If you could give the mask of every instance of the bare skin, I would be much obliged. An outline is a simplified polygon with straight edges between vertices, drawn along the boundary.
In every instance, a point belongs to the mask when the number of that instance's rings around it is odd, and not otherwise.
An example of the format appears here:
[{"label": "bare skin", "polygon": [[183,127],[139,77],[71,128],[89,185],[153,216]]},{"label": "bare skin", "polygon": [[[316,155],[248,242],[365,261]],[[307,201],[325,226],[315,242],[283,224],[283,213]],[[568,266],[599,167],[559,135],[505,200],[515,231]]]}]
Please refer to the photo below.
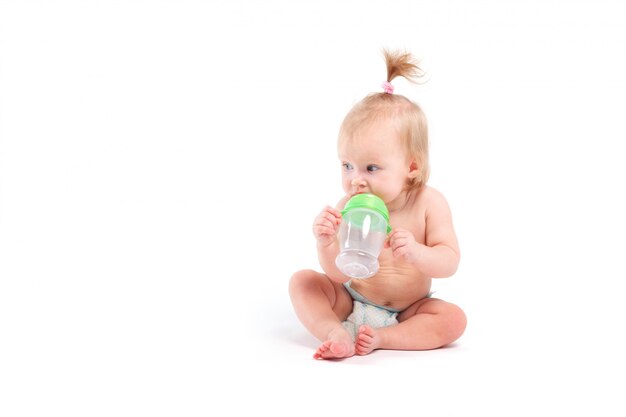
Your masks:
[{"label": "bare skin", "polygon": [[[464,314],[461,309],[450,303],[437,299],[426,299],[420,301],[414,312],[410,311],[401,318],[397,326],[375,329],[365,325],[361,326],[355,342],[355,352],[359,355],[366,355],[377,349],[424,350],[439,348],[453,342],[464,332],[466,322]],[[421,334],[420,338],[411,338],[412,331]]]},{"label": "bare skin", "polygon": [[317,349],[313,357],[316,359],[325,359],[349,357],[354,355],[356,346],[352,340],[352,338],[347,331],[339,329],[335,329],[328,334],[325,340]]},{"label": "bare skin", "polygon": [[342,285],[329,279],[326,275],[309,270],[305,270],[295,274],[290,283],[290,292],[292,300],[296,308],[296,313],[305,326],[314,336],[323,341],[314,354],[314,358],[319,359],[341,358],[353,356],[355,352],[355,345],[350,334],[341,324],[351,312],[352,306],[352,299]]},{"label": "bare skin", "polygon": [[[290,282],[290,294],[295,312],[305,327],[322,342],[314,354],[315,359],[345,358],[355,355],[366,355],[377,349],[422,350],[439,348],[455,341],[463,334],[466,324],[465,313],[455,305],[442,300],[428,297],[432,279],[449,277],[457,270],[460,254],[449,208],[445,199],[438,191],[426,186],[416,189],[407,188],[406,184],[419,173],[419,166],[404,151],[392,128],[382,122],[362,132],[358,146],[348,143],[338,149],[343,166],[342,182],[346,195],[335,207],[327,207],[314,219],[313,232],[317,242],[318,256],[324,273],[308,270],[296,272]],[[352,279],[352,288],[374,303],[400,310],[397,325],[375,329],[368,326],[360,326],[355,342],[341,324],[351,312],[353,300],[343,285],[349,278],[341,273],[333,263],[340,250],[336,234],[341,220],[340,211],[351,196],[363,192],[373,193],[383,199],[389,210],[392,230],[379,257],[380,268],[376,275],[367,279]]]}]

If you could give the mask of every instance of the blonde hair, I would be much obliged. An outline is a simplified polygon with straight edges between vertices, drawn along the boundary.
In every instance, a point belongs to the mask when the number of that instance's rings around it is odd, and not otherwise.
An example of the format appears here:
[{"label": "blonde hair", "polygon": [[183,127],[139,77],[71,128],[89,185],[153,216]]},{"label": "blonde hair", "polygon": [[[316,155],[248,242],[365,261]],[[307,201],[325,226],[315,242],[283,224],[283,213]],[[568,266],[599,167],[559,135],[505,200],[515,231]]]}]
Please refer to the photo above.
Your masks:
[{"label": "blonde hair", "polygon": [[[359,132],[376,122],[383,120],[392,120],[408,155],[410,159],[414,159],[418,165],[419,173],[417,177],[412,179],[407,185],[409,189],[417,189],[425,185],[429,177],[428,138],[427,120],[424,113],[418,105],[402,95],[383,93],[371,93],[355,105],[344,118],[340,129],[338,142],[339,146],[347,140],[357,137]],[[396,77],[403,77],[409,81],[415,83],[425,74],[415,60],[409,53],[397,51],[393,52],[385,49],[383,53],[387,68],[387,82],[391,82]]]}]

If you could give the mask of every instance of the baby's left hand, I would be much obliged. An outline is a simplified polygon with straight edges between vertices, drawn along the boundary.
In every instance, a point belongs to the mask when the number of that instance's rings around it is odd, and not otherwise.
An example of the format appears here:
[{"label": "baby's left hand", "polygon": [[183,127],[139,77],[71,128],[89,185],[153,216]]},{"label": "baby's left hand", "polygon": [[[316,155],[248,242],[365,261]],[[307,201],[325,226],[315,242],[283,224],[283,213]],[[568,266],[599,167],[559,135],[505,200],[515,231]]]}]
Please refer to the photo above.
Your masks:
[{"label": "baby's left hand", "polygon": [[406,262],[413,263],[417,262],[425,245],[416,242],[413,234],[405,229],[398,228],[392,230],[385,242],[385,248],[391,248],[394,257],[399,258],[397,257],[403,258]]}]

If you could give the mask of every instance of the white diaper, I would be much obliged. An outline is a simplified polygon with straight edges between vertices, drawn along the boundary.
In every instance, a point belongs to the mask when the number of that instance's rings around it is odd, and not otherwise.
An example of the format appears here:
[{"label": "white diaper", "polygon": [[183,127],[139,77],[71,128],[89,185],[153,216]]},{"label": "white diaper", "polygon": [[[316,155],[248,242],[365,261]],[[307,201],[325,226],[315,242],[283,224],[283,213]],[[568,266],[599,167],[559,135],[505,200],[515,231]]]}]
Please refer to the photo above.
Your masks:
[{"label": "white diaper", "polygon": [[351,333],[353,340],[355,340],[360,326],[363,325],[368,325],[373,328],[387,327],[398,323],[397,318],[398,312],[393,312],[379,307],[353,300],[353,311],[342,325]]}]

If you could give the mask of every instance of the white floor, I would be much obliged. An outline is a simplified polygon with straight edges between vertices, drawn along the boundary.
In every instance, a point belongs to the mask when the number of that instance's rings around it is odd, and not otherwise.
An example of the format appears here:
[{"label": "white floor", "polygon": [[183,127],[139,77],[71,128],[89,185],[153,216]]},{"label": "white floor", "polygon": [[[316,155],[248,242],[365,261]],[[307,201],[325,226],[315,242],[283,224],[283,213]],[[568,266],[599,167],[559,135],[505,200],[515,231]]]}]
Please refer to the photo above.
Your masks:
[{"label": "white floor", "polygon": [[322,414],[358,413],[368,415],[407,413],[443,416],[466,415],[553,415],[560,412],[617,416],[625,412],[621,396],[624,367],[623,351],[626,346],[617,316],[623,317],[623,307],[610,307],[610,297],[572,302],[543,295],[523,300],[503,296],[496,302],[490,290],[482,297],[466,295],[454,298],[467,309],[470,322],[466,335],[452,346],[435,351],[419,352],[379,351],[365,357],[356,357],[340,361],[317,361],[310,358],[318,343],[304,331],[293,315],[285,293],[278,290],[286,276],[277,277],[269,286],[278,291],[254,294],[246,293],[240,298],[226,299],[226,291],[234,288],[207,284],[213,277],[207,274],[192,287],[190,278],[172,277],[168,286],[164,286],[165,276],[146,276],[143,284],[134,287],[131,276],[127,284],[85,284],[78,290],[79,281],[89,279],[94,270],[73,283],[75,289],[51,289],[65,283],[61,278],[44,290],[45,280],[30,279],[12,286],[17,302],[3,301],[2,364],[2,409],[5,416],[56,414],[71,415],[230,415],[267,414],[312,416]]}]

